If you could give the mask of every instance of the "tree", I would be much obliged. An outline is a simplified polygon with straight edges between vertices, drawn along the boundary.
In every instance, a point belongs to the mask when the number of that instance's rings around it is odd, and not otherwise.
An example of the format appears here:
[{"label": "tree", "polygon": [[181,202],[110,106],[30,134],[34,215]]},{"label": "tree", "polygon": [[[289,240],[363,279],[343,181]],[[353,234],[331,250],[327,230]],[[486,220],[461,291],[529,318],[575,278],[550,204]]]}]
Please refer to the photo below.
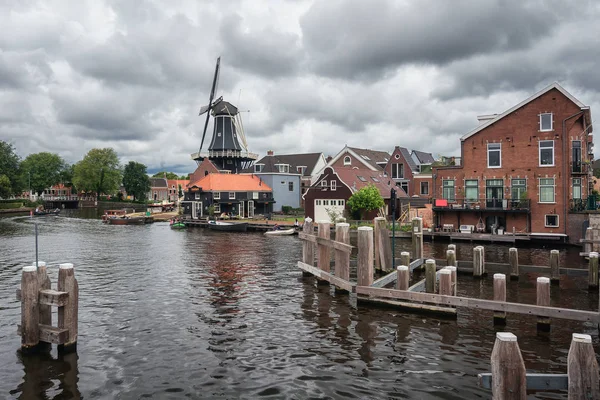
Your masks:
[{"label": "tree", "polygon": [[178,184],[178,197],[180,198],[184,196],[183,190],[182,189],[182,185],[180,184]]},{"label": "tree", "polygon": [[378,189],[374,185],[370,184],[362,188],[356,192],[348,199],[347,204],[353,214],[359,214],[362,220],[365,214],[370,211],[376,210],[384,206],[384,201]]},{"label": "tree", "polygon": [[117,154],[112,148],[105,148],[103,149],[93,149],[88,152],[83,159],[74,165],[73,178],[73,184],[79,191],[90,192],[95,192],[98,196],[101,194],[110,194],[114,193],[118,190],[122,180],[122,175]]},{"label": "tree", "polygon": [[155,177],[162,178],[166,176],[166,178],[171,180],[175,180],[179,179],[178,175],[172,172],[161,171],[156,173],[151,177]]},{"label": "tree", "polygon": [[11,183],[9,179],[5,174],[1,174],[0,177],[0,198],[5,198],[10,196],[11,194]]},{"label": "tree", "polygon": [[182,175],[178,178],[181,180],[189,180],[190,178],[190,174],[186,174],[188,175]]},{"label": "tree", "polygon": [[12,144],[0,140],[0,176],[3,175],[7,178],[2,180],[3,190],[4,194],[0,194],[0,197],[8,197],[11,195],[16,194],[22,191],[23,187],[22,179],[20,179],[20,158],[17,154]]},{"label": "tree", "polygon": [[151,187],[149,178],[147,174],[147,167],[143,164],[131,161],[124,167],[123,178],[123,184],[127,193],[133,195],[135,200],[139,200],[145,198]]},{"label": "tree", "polygon": [[57,154],[46,152],[31,154],[22,161],[21,166],[21,174],[22,180],[28,183],[28,185],[34,193],[41,194],[48,188],[61,182],[62,173],[67,166],[62,158]]}]

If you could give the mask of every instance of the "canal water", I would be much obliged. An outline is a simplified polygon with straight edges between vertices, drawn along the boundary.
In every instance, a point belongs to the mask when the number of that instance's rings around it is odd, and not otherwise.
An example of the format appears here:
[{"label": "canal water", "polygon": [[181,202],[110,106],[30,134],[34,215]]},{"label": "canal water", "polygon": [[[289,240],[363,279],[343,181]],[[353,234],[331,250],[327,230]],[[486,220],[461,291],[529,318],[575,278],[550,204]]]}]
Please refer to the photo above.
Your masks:
[{"label": "canal water", "polygon": [[[489,360],[497,329],[492,326],[492,312],[460,310],[457,321],[356,306],[355,298],[332,293],[328,287],[316,286],[312,278],[303,278],[295,263],[301,258],[301,243],[297,237],[266,237],[259,233],[232,234],[201,229],[171,230],[166,222],[140,226],[112,226],[74,215],[42,218],[12,217],[0,219],[0,398],[38,399],[134,399],[145,398],[304,399],[308,398],[357,399],[488,399],[492,393],[477,386],[477,373],[490,371]],[[80,289],[78,353],[60,356],[55,349],[48,355],[22,357],[17,351],[21,342],[15,327],[20,321],[20,303],[15,300],[15,289],[19,287],[21,268],[35,260],[33,220],[39,223],[39,259],[48,262],[51,280],[56,283],[58,263],[73,262]],[[509,315],[506,330],[517,334],[528,371],[565,373],[571,333],[590,333],[598,353],[597,328],[589,323],[556,321],[549,336],[538,336],[534,317]],[[585,279],[564,277],[560,288],[552,287],[553,305],[591,310],[598,307],[598,293],[588,294]],[[535,304],[535,273],[508,285],[508,300]],[[492,298],[491,276],[481,282],[462,276],[459,281],[459,295]],[[523,264],[546,265],[549,249],[522,248],[519,255]],[[506,261],[509,245],[487,245],[486,258],[491,261]],[[561,249],[561,263],[573,267],[583,266],[576,249]],[[443,258],[447,243],[424,243],[427,257]],[[472,244],[458,243],[458,259],[469,259]],[[545,393],[532,393],[530,398],[566,398],[565,392]],[[399,239],[395,251],[408,250],[411,242]]]}]

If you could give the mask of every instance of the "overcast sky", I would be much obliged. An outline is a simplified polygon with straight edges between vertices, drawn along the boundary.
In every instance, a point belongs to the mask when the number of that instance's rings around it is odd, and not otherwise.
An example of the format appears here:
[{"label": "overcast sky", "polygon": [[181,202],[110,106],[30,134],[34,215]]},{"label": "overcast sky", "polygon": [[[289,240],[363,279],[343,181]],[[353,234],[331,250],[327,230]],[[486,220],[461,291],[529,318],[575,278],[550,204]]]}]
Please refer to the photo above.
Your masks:
[{"label": "overcast sky", "polygon": [[278,153],[320,152],[334,156],[344,145],[390,151],[397,145],[443,155],[459,155],[459,138],[477,125],[476,115],[502,112],[556,80],[591,109],[593,120],[600,110],[600,1],[534,1],[330,0],[216,1],[168,0],[91,0],[65,1],[3,0],[0,5],[0,139],[13,143],[21,156],[42,151],[56,152],[72,164],[94,147],[114,147],[124,164],[131,160],[145,163],[153,173],[161,168],[187,174],[196,168],[189,155],[199,149],[204,121],[197,112],[208,100],[216,58],[222,56],[218,94],[247,112],[242,113],[249,150],[263,156],[269,148]]}]

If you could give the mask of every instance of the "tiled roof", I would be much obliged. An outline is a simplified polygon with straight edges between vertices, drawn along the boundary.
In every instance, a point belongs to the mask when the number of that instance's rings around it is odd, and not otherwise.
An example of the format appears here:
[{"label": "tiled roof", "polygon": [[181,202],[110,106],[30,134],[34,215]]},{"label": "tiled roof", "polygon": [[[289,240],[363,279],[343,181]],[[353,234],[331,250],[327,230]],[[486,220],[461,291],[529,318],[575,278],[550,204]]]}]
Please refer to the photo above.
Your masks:
[{"label": "tiled roof", "polygon": [[273,190],[269,186],[256,175],[223,174],[215,174],[211,173],[192,183],[188,187],[193,188],[194,186],[201,187],[203,191],[266,191],[270,192]]},{"label": "tiled roof", "polygon": [[428,153],[416,150],[413,150],[413,154],[414,153],[421,164],[431,164],[436,161],[435,160],[431,153]]},{"label": "tiled roof", "polygon": [[353,151],[360,156],[368,163],[376,168],[383,169],[382,165],[387,164],[391,156],[388,152],[366,149],[347,147]]},{"label": "tiled roof", "polygon": [[408,164],[411,170],[414,171],[418,171],[418,167],[411,156],[410,152],[406,148],[402,147],[398,147],[402,155]]},{"label": "tiled roof", "polygon": [[[271,156],[267,155],[255,163],[258,164],[264,164],[263,168],[261,172],[268,173],[279,172],[278,168],[275,167],[276,164],[287,164],[291,166],[289,172],[296,174],[298,166],[306,166],[303,176],[310,177],[314,168],[322,154],[323,153],[305,153],[303,154],[273,155]],[[253,166],[243,171],[244,172],[254,172],[254,166]]]},{"label": "tiled roof", "polygon": [[383,171],[372,171],[365,168],[337,167],[335,171],[340,179],[354,192],[370,184],[375,185],[378,189],[383,198],[389,198],[391,189],[395,188],[397,192],[397,197],[408,197],[405,192],[394,184],[396,183],[388,177],[383,175]]},{"label": "tiled roof", "polygon": [[150,186],[153,188],[166,188],[168,187],[166,178],[149,178],[150,180]]}]

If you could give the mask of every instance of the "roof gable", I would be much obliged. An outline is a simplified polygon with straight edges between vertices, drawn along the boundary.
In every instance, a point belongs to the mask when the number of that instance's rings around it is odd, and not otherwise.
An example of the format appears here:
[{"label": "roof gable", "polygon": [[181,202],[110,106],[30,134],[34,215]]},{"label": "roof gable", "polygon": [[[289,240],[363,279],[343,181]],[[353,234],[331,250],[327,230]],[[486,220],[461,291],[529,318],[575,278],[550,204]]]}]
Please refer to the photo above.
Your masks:
[{"label": "roof gable", "polygon": [[327,163],[327,166],[331,166],[335,164],[342,156],[348,154],[357,160],[364,166],[369,169],[373,171],[379,171],[384,170],[382,166],[378,165],[378,162],[383,163],[387,163],[386,157],[388,160],[391,156],[386,152],[377,151],[365,149],[352,148],[345,146],[340,152]]},{"label": "roof gable", "polygon": [[586,106],[574,97],[556,81],[554,83],[546,87],[525,100],[493,118],[475,128],[461,137],[461,141],[465,140],[500,120],[510,114],[529,103],[550,91],[551,90],[555,89],[562,93],[566,97],[580,108],[585,109],[590,108]]}]

